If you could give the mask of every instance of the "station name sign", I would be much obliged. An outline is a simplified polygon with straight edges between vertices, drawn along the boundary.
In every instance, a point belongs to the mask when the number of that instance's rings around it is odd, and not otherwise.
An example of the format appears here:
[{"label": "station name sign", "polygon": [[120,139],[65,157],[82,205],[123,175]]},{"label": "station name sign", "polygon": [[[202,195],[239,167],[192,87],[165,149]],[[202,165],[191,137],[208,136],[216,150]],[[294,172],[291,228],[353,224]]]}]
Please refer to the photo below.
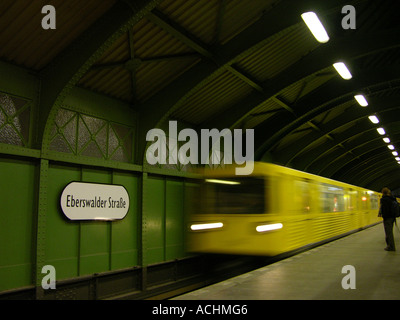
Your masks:
[{"label": "station name sign", "polygon": [[114,185],[80,182],[70,182],[64,189],[61,195],[60,202],[62,210],[66,217],[71,220],[119,220],[125,217],[129,209],[129,196],[127,191],[122,185]]}]

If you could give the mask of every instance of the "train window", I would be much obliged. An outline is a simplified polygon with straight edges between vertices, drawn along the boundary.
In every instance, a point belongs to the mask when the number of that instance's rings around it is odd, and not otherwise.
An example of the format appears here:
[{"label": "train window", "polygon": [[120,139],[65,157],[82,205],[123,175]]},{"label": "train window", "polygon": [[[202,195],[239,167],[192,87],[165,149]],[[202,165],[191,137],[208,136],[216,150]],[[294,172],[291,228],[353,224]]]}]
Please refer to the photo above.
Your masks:
[{"label": "train window", "polygon": [[363,194],[361,198],[361,209],[364,210],[368,210],[368,194],[367,192],[363,192]]},{"label": "train window", "polygon": [[321,189],[320,187],[321,193],[321,206],[322,212],[341,212],[345,211],[344,192],[343,188],[332,185],[326,184],[321,184]]},{"label": "train window", "polygon": [[375,194],[371,194],[370,198],[371,204],[371,210],[378,210],[379,206],[378,201],[378,196]]},{"label": "train window", "polygon": [[266,213],[266,186],[265,188],[266,181],[264,178],[248,177],[240,177],[236,178],[206,179],[203,186],[203,190],[205,209],[204,213],[235,214],[257,214]]},{"label": "train window", "polygon": [[295,200],[296,210],[300,213],[309,213],[311,209],[311,199],[310,188],[310,184],[308,180],[295,180]]}]

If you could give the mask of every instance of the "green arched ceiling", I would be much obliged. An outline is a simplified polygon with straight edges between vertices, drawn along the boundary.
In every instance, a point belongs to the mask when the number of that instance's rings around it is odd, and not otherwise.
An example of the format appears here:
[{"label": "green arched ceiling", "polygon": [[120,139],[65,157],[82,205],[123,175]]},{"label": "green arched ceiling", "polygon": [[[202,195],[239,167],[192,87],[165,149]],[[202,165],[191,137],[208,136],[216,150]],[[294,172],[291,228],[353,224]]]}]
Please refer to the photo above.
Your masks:
[{"label": "green arched ceiling", "polygon": [[[397,15],[400,8],[400,2],[396,0],[375,1],[371,0],[346,1],[336,0],[313,1],[273,0],[166,0],[162,1],[106,0],[51,0],[47,1],[5,0],[0,3],[0,21],[4,27],[0,32],[0,61],[30,70],[41,82],[36,144],[45,154],[48,143],[46,132],[63,100],[72,88],[79,87],[127,102],[139,115],[136,163],[141,164],[146,146],[145,136],[147,132],[169,120],[177,120],[196,128],[230,128],[255,129],[255,160],[265,160],[376,190],[385,185],[393,189],[400,188],[400,167],[376,130],[376,126],[367,119],[369,115],[376,114],[396,149],[400,147],[400,29]],[[327,44],[320,44],[313,37],[301,19],[301,12],[316,11],[331,38]],[[41,8],[49,3],[57,9],[57,29],[46,31],[41,28]],[[353,5],[356,10],[356,30],[342,29],[343,5]],[[342,80],[331,65],[338,60],[345,61],[353,76],[352,80]],[[353,98],[356,93],[364,93],[370,105],[362,109]]]}]

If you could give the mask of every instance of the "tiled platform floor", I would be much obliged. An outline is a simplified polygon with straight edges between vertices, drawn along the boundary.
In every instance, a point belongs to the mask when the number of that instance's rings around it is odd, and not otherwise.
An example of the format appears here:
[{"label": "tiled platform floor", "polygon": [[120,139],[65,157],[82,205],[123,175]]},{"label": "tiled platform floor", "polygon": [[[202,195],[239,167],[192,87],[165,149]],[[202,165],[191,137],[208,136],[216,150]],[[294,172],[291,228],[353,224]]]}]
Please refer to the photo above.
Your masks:
[{"label": "tiled platform floor", "polygon": [[[301,300],[334,299],[349,300],[353,299],[378,300],[400,299],[400,232],[394,226],[394,234],[397,247],[397,252],[388,252],[384,250],[385,245],[383,225],[379,224],[372,227],[289,258],[228,280],[173,298],[177,300],[258,300],[281,299],[297,299]],[[342,289],[342,279],[350,274],[342,272],[342,268],[347,265],[355,266],[355,289]]]}]

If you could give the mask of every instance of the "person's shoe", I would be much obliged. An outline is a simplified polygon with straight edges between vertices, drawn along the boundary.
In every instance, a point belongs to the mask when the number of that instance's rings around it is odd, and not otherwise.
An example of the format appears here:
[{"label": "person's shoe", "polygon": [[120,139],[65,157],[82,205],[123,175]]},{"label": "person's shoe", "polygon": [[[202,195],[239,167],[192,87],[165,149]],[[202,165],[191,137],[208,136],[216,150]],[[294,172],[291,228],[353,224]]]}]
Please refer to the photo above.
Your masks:
[{"label": "person's shoe", "polygon": [[385,249],[384,247],[384,250],[389,251],[395,251],[395,249],[391,249],[390,247],[386,247]]}]

